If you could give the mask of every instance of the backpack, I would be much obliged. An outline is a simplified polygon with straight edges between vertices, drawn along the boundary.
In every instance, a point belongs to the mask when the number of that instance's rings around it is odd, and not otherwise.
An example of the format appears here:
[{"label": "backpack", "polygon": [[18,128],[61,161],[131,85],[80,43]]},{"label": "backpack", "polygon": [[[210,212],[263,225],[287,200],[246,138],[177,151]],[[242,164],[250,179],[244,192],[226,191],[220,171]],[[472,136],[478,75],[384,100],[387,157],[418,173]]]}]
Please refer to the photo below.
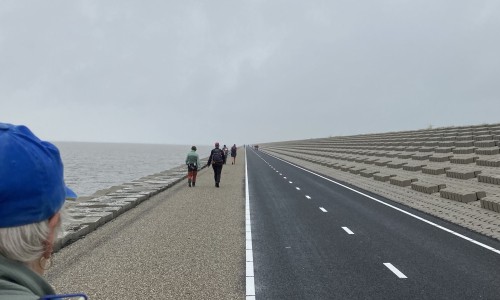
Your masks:
[{"label": "backpack", "polygon": [[222,151],[222,150],[216,148],[216,149],[212,150],[214,151],[212,157],[212,162],[215,164],[220,165],[218,164],[223,164]]}]

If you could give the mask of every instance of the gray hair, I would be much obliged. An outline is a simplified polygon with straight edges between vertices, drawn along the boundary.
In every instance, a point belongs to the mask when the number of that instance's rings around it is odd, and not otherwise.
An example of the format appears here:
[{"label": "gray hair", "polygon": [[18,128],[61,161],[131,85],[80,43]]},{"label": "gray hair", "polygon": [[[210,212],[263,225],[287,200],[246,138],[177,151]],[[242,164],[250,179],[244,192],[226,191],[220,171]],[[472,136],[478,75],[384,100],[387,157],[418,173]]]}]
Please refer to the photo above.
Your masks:
[{"label": "gray hair", "polygon": [[21,262],[22,263],[27,264],[38,259],[43,255],[44,249],[44,242],[48,239],[50,232],[49,223],[48,219],[40,222],[20,226],[4,228],[0,228],[0,254],[9,259]]},{"label": "gray hair", "polygon": [[[0,228],[0,254],[9,259],[17,261],[27,265],[39,259],[43,254],[45,250],[45,246],[44,242],[48,240],[50,234],[49,219],[40,222],[14,227]],[[62,228],[62,220],[68,219],[65,208],[60,210],[60,218],[55,230],[55,237],[57,238],[58,233]]]}]

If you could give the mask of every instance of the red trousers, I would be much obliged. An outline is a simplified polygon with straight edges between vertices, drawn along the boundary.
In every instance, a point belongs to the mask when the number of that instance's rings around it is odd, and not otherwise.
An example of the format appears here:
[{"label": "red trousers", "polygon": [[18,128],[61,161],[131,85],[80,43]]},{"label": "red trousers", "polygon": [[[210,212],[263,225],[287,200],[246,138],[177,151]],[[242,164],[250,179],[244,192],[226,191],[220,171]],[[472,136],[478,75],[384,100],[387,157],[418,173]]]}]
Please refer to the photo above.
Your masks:
[{"label": "red trousers", "polygon": [[196,182],[197,171],[193,170],[194,171],[188,170],[188,180],[190,180],[192,182]]}]

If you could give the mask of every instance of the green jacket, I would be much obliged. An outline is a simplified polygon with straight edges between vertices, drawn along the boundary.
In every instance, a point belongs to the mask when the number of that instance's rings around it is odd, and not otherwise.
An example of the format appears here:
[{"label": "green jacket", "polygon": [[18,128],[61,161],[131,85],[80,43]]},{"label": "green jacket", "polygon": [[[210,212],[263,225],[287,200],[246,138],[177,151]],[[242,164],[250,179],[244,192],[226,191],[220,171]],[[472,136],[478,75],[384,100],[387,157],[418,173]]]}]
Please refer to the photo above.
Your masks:
[{"label": "green jacket", "polygon": [[10,260],[1,255],[0,256],[0,300],[35,300],[45,295],[53,295],[56,293],[51,286],[39,275],[21,263]]},{"label": "green jacket", "polygon": [[191,163],[197,164],[196,165],[199,169],[200,167],[199,155],[193,150],[191,150],[187,155],[185,162],[186,164],[187,165]]}]

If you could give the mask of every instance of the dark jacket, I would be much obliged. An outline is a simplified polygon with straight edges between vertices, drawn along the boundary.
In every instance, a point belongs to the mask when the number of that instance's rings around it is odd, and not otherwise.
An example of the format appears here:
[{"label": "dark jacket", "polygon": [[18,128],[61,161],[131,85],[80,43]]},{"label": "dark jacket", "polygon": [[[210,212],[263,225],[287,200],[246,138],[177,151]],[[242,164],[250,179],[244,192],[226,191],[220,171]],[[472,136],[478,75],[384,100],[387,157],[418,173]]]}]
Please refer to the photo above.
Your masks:
[{"label": "dark jacket", "polygon": [[212,162],[213,156],[216,151],[220,151],[221,157],[222,155],[222,162],[223,160],[222,165],[223,163],[224,162],[226,158],[224,154],[224,151],[223,150],[218,148],[213,148],[215,149],[212,149],[208,160],[207,165],[210,165]]},{"label": "dark jacket", "polygon": [[37,274],[22,263],[10,260],[1,255],[0,256],[0,300],[35,300],[45,295],[53,295],[56,293],[53,289],[41,276]]}]

